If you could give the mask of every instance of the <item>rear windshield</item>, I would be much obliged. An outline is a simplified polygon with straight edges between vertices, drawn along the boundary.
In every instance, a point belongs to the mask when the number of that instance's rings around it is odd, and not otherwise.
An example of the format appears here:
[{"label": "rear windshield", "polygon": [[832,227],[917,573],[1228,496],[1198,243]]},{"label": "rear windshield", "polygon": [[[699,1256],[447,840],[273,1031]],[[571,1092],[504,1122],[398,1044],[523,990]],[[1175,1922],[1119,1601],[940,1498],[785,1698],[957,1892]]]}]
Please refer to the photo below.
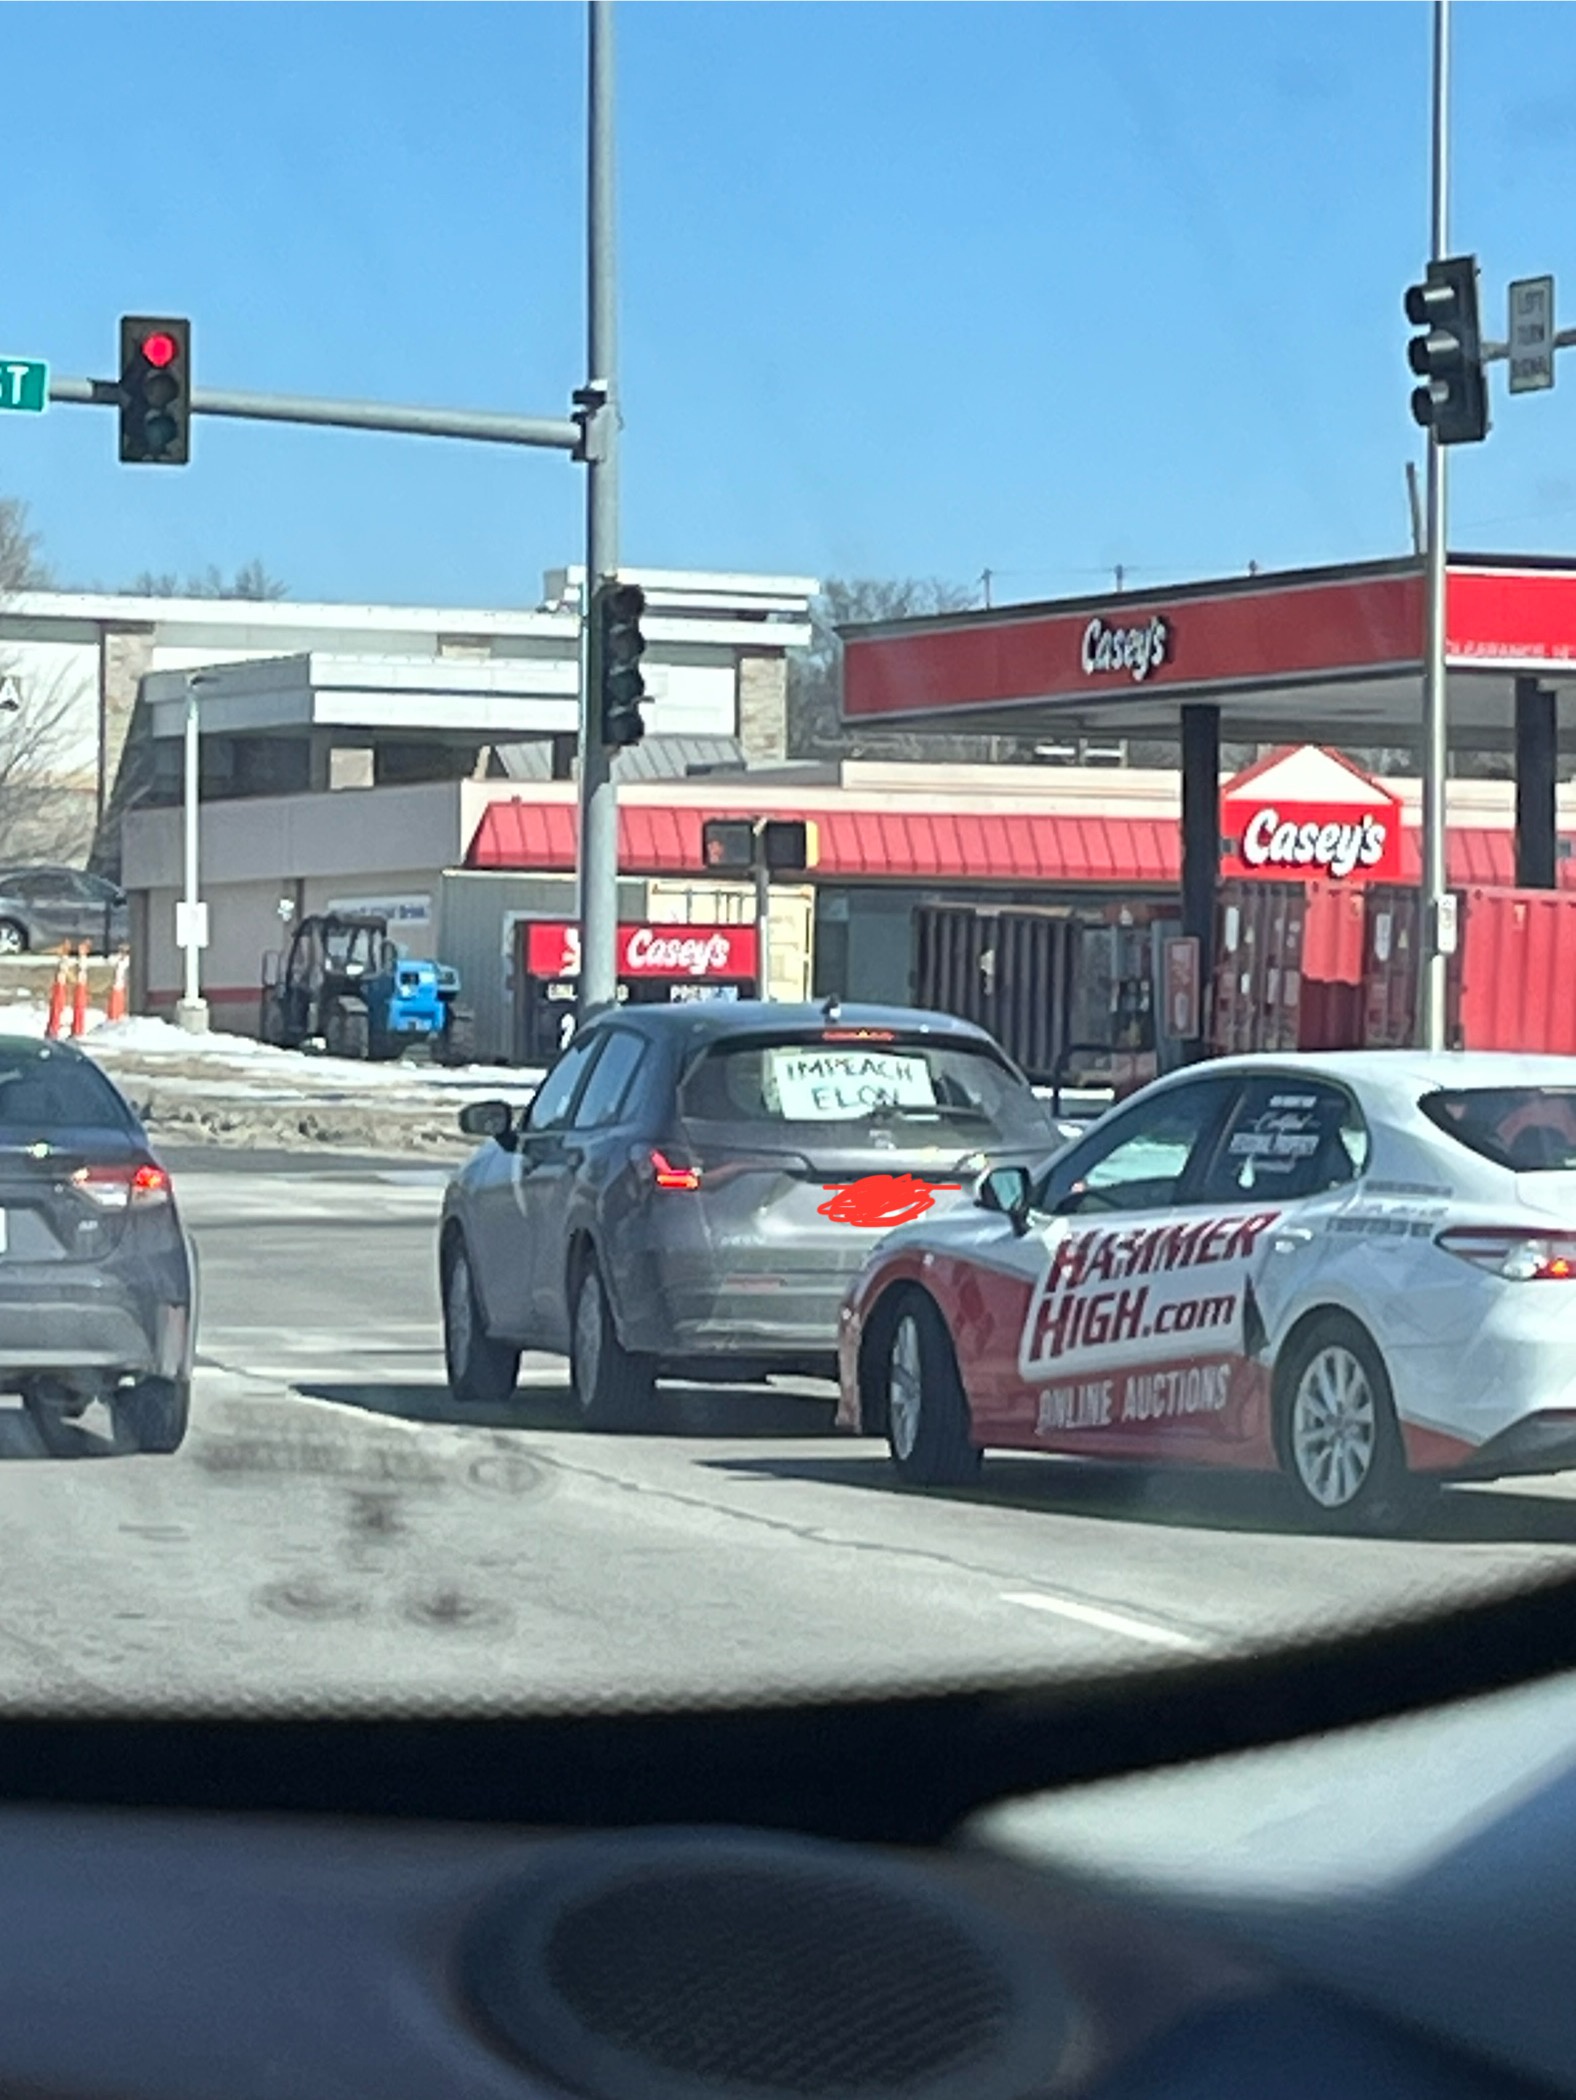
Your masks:
[{"label": "rear windshield", "polygon": [[789,1038],[777,1043],[721,1043],[710,1049],[686,1078],[680,1094],[680,1112],[687,1120],[725,1123],[827,1125],[847,1131],[879,1125],[900,1141],[910,1131],[917,1143],[934,1142],[937,1134],[1043,1143],[1052,1138],[1047,1116],[1028,1088],[988,1048],[955,1041],[900,1039],[857,1042]]},{"label": "rear windshield", "polygon": [[71,1129],[130,1131],[134,1126],[120,1095],[91,1062],[54,1051],[28,1049],[21,1051],[0,1049],[0,1137],[12,1144],[34,1137],[54,1136]]},{"label": "rear windshield", "polygon": [[1425,1097],[1420,1104],[1423,1113],[1443,1131],[1486,1159],[1517,1172],[1576,1171],[1576,1088],[1510,1087],[1505,1088],[1441,1091]]}]

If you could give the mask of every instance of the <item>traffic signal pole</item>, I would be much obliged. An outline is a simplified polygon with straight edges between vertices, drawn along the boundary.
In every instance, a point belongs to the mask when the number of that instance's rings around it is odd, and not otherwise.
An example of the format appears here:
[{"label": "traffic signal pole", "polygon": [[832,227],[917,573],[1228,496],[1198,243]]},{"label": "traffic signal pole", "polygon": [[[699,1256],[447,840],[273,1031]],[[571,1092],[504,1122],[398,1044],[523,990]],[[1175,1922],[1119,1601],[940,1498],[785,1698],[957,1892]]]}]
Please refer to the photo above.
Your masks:
[{"label": "traffic signal pole", "polygon": [[[276,395],[257,392],[193,388],[190,402],[192,414],[251,421],[266,421],[503,444],[563,451],[578,456],[583,442],[582,425],[578,419],[526,417],[503,412],[459,410],[318,397]],[[51,403],[120,408],[122,397],[118,382],[51,373],[46,392]]]},{"label": "traffic signal pole", "polygon": [[[1447,527],[1447,453],[1437,425],[1429,425],[1425,511],[1425,645],[1422,774],[1423,950],[1419,975],[1419,1043],[1427,1050],[1445,1048],[1449,957],[1455,945],[1446,865],[1446,790],[1448,751],[1446,656]],[[1438,263],[1448,255],[1448,0],[1433,0],[1431,261]]]},{"label": "traffic signal pole", "polygon": [[602,594],[616,575],[618,559],[618,411],[616,355],[613,0],[588,0],[588,106],[587,257],[588,385],[578,398],[586,420],[586,560],[582,591],[581,715],[579,761],[578,915],[581,935],[579,1021],[616,1002],[617,990],[618,811],[602,717],[603,671]]}]

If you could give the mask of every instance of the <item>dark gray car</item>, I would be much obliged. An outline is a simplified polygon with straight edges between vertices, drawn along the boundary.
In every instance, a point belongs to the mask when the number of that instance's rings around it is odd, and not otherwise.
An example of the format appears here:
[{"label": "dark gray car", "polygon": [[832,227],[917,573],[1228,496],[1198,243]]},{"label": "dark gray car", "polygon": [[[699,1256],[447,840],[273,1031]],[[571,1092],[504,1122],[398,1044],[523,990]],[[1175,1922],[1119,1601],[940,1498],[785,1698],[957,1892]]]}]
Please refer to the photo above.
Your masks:
[{"label": "dark gray car", "polygon": [[87,941],[95,953],[110,953],[127,943],[129,926],[127,900],[123,890],[99,876],[71,867],[43,865],[0,869],[0,954],[43,951]]},{"label": "dark gray car", "polygon": [[449,1384],[462,1403],[497,1401],[514,1390],[522,1348],[568,1354],[576,1399],[588,1423],[638,1422],[658,1376],[751,1381],[782,1373],[833,1377],[840,1301],[883,1228],[966,1199],[975,1177],[990,1164],[1042,1161],[1061,1141],[1047,1109],[988,1034],[961,1019],[911,1009],[706,1002],[625,1008],[588,1024],[550,1071],[523,1117],[501,1101],[470,1104],[460,1126],[489,1140],[450,1183],[441,1223],[440,1268]]},{"label": "dark gray car", "polygon": [[169,1180],[131,1108],[99,1068],[70,1044],[0,1036],[0,1391],[19,1394],[48,1448],[61,1454],[82,1446],[65,1426],[96,1400],[107,1402],[118,1441],[146,1452],[174,1452],[184,1438],[188,1418],[196,1313],[194,1262]]}]

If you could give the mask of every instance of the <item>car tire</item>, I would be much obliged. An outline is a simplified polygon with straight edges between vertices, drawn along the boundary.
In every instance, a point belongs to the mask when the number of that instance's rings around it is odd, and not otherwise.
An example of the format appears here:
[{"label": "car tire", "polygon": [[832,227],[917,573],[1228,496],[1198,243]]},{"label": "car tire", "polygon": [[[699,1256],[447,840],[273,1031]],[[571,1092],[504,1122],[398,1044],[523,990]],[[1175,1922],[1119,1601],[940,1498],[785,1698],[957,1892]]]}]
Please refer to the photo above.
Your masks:
[{"label": "car tire", "polygon": [[365,1008],[352,1002],[335,1002],[328,1010],[324,1018],[325,1047],[330,1055],[350,1060],[366,1060],[369,1047],[369,1017]]},{"label": "car tire", "polygon": [[64,1405],[58,1392],[52,1393],[45,1386],[29,1382],[23,1389],[21,1395],[24,1409],[46,1454],[58,1458],[79,1457],[86,1448],[75,1425],[76,1415],[82,1411],[81,1404],[71,1407]]},{"label": "car tire", "polygon": [[149,1455],[169,1455],[179,1450],[186,1436],[190,1414],[190,1382],[150,1376],[118,1391],[111,1397],[110,1410],[116,1436],[138,1452]]},{"label": "car tire", "polygon": [[626,1429],[647,1425],[653,1412],[655,1393],[655,1362],[627,1350],[618,1336],[607,1292],[594,1256],[582,1266],[574,1292],[571,1319],[570,1377],[572,1391],[581,1421],[589,1429]]},{"label": "car tire", "polygon": [[1276,1452],[1302,1518],[1327,1531],[1378,1534],[1399,1530],[1416,1513],[1426,1491],[1408,1472],[1389,1376],[1377,1344],[1362,1325],[1346,1313],[1331,1311],[1310,1321],[1277,1365],[1275,1379]]},{"label": "car tire", "polygon": [[436,1050],[438,1060],[443,1066],[452,1069],[468,1066],[475,1062],[475,1017],[466,1009],[451,1009],[449,1018],[437,1041]]},{"label": "car tire", "polygon": [[27,953],[30,944],[25,926],[14,918],[0,918],[0,955]]},{"label": "car tire", "polygon": [[443,1331],[445,1364],[450,1394],[458,1404],[469,1407],[501,1404],[512,1397],[518,1384],[521,1350],[488,1335],[467,1251],[462,1243],[456,1245],[446,1261],[443,1279]]},{"label": "car tire", "polygon": [[982,1454],[971,1438],[971,1419],[952,1340],[940,1309],[928,1295],[916,1290],[902,1298],[891,1324],[883,1361],[887,1444],[894,1467],[903,1481],[920,1486],[966,1485],[979,1477]]}]

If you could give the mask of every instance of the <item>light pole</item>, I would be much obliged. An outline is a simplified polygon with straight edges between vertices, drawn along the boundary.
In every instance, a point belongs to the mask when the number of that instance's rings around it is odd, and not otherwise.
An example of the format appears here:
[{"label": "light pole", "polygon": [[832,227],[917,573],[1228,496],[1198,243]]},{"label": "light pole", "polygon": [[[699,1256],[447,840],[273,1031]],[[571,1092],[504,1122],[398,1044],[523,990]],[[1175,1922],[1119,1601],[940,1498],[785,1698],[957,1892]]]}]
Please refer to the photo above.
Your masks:
[{"label": "light pole", "polygon": [[184,992],[176,1010],[177,1026],[195,1034],[209,1031],[209,1009],[200,992],[200,949],[206,945],[206,909],[199,900],[199,846],[200,746],[198,690],[207,680],[201,672],[187,674],[184,738],[184,873],[183,898],[177,909],[177,942],[184,952]]},{"label": "light pole", "polygon": [[[1455,947],[1454,900],[1447,889],[1446,794],[1448,747],[1446,663],[1447,521],[1447,454],[1435,425],[1429,425],[1427,445],[1425,588],[1425,648],[1422,769],[1422,841],[1423,909],[1421,968],[1419,974],[1419,1033],[1422,1046],[1432,1051],[1446,1047],[1448,960]],[[1448,0],[1433,0],[1431,262],[1443,260],[1448,252]]]},{"label": "light pole", "polygon": [[586,564],[582,589],[581,712],[579,763],[579,915],[582,942],[578,1010],[580,1020],[616,1002],[617,984],[618,818],[616,792],[602,722],[603,673],[600,610],[603,587],[616,575],[618,560],[618,401],[616,381],[615,218],[613,0],[588,0],[587,322],[588,384],[580,398],[586,429]]}]

